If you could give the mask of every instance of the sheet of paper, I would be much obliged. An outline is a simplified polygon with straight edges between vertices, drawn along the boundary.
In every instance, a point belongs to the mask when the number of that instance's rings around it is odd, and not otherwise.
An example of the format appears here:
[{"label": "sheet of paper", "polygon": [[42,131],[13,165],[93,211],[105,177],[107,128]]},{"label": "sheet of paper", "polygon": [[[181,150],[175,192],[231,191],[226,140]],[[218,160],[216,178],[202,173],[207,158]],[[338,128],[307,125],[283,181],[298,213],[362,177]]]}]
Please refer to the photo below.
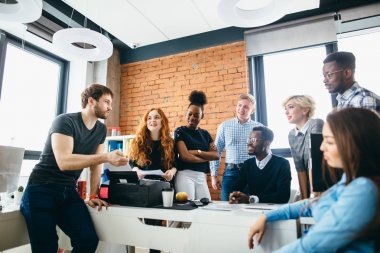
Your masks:
[{"label": "sheet of paper", "polygon": [[165,174],[160,170],[142,170],[138,172],[144,175],[155,175],[162,176]]},{"label": "sheet of paper", "polygon": [[241,209],[244,206],[241,204],[230,204],[226,202],[227,203],[211,203],[206,206],[202,207],[202,209],[225,211],[229,211]]},{"label": "sheet of paper", "polygon": [[252,209],[267,210],[271,210],[279,208],[281,205],[276,204],[264,203],[256,203],[252,204],[246,204],[242,206],[243,208],[248,209]]}]

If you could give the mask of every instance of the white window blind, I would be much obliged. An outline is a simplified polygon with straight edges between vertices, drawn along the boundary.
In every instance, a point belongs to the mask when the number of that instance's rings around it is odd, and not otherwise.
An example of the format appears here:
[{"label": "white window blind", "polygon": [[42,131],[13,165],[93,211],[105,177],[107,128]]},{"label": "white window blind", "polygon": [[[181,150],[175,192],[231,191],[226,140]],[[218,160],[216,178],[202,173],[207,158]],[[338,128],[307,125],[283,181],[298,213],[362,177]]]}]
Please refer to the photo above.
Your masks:
[{"label": "white window blind", "polygon": [[301,48],[329,43],[337,41],[336,31],[334,19],[334,14],[326,14],[304,19],[273,25],[251,30],[245,32],[246,52],[247,56],[255,56],[278,52],[293,49]]}]

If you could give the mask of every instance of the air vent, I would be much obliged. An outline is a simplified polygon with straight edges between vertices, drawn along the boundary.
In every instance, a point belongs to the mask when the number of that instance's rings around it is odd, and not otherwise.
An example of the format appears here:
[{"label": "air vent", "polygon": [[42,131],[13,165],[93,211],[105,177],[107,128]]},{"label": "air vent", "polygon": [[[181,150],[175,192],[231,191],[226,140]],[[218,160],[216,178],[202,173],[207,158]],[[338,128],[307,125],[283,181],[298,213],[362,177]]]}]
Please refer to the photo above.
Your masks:
[{"label": "air vent", "polygon": [[54,33],[59,30],[63,29],[64,28],[55,23],[43,16],[42,15],[39,19],[31,23],[27,23],[27,31],[28,31],[33,34],[50,42],[52,42],[52,38]]}]

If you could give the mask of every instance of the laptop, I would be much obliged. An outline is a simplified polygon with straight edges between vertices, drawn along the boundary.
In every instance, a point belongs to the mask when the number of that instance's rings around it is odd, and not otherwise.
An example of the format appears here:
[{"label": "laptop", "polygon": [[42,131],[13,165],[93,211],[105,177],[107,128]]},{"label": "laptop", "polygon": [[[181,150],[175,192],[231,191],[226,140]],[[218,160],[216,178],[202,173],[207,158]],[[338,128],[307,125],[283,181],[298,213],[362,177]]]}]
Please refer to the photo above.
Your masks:
[{"label": "laptop", "polygon": [[337,180],[333,181],[328,170],[323,172],[322,164],[323,154],[320,148],[323,138],[322,134],[310,134],[311,141],[310,139],[311,145],[311,153],[312,175],[312,184],[314,192],[322,192],[328,189],[340,179],[342,173],[337,173],[335,176]]},{"label": "laptop", "polygon": [[24,155],[25,149],[20,147],[6,146],[0,145],[0,192],[12,192],[16,191],[18,184],[19,176]]},{"label": "laptop", "polygon": [[110,181],[110,184],[123,183],[139,184],[139,179],[136,171],[109,171],[108,170],[107,175]]}]

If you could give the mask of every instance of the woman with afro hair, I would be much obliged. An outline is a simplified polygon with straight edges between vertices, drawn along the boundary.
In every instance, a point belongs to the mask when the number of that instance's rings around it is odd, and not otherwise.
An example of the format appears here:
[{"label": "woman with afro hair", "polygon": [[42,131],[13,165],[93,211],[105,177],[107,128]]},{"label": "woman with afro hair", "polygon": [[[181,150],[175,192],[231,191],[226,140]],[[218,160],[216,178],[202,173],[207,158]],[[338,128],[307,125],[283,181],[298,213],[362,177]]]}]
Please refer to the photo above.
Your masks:
[{"label": "woman with afro hair", "polygon": [[218,154],[212,138],[208,131],[200,128],[199,125],[204,116],[204,105],[208,102],[205,93],[201,91],[192,91],[189,97],[190,104],[189,104],[186,115],[188,125],[177,128],[174,135],[175,137],[175,144],[179,155],[177,163],[178,171],[175,180],[175,187],[177,192],[187,192],[189,199],[196,199],[207,198],[211,201],[211,197],[207,183],[207,174],[210,170],[209,165],[209,161],[216,160],[218,159]]}]

